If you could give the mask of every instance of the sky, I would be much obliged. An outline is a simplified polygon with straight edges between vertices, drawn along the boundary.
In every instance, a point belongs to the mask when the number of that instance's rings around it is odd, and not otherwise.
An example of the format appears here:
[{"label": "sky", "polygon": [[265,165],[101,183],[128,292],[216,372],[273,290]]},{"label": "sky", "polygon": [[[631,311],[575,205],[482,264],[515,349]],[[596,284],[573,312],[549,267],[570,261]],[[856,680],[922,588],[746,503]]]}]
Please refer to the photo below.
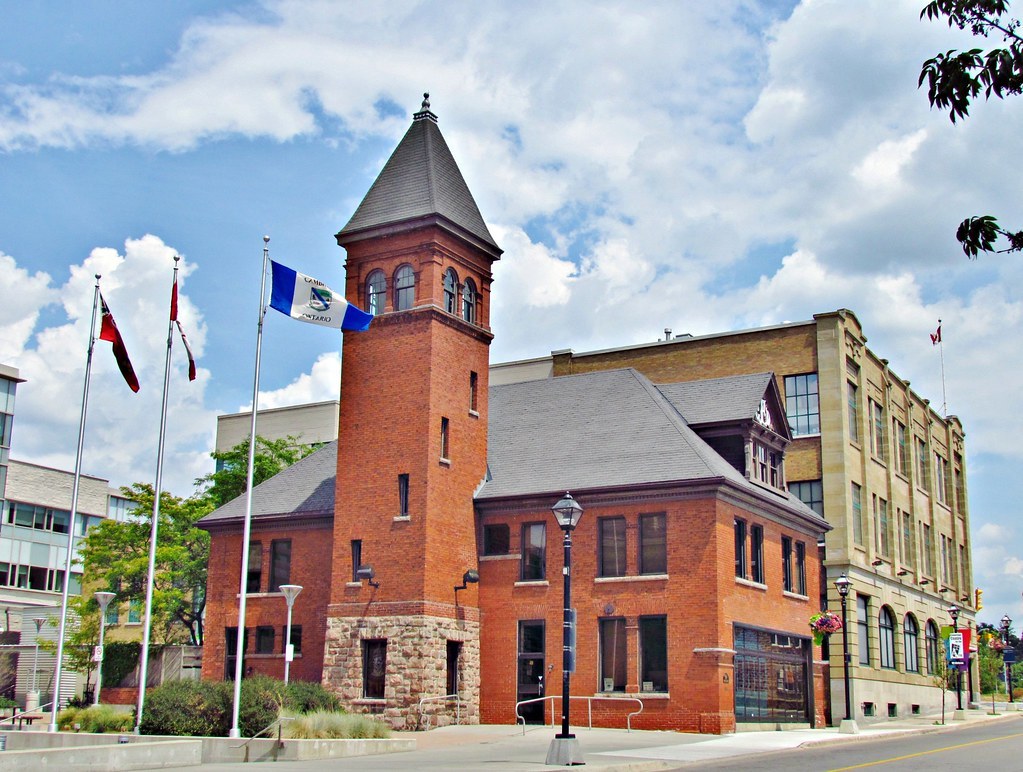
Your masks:
[{"label": "sky", "polygon": [[[1022,416],[1015,378],[1023,372],[1023,255],[964,256],[953,235],[960,219],[991,213],[1008,225],[1023,226],[1023,184],[1015,169],[1023,128],[1023,99],[981,102],[956,126],[916,87],[922,61],[940,51],[977,45],[969,33],[918,18],[924,0],[655,2],[558,0],[460,3],[429,0],[151,3],[0,0],[0,361],[20,369],[12,458],[73,469],[95,273],[123,335],[143,388],[134,396],[121,379],[107,344],[96,347],[82,469],[119,485],[154,480],[173,255],[181,255],[180,317],[199,362],[199,378],[189,384],[181,345],[174,346],[163,487],[178,495],[189,495],[195,478],[209,471],[217,415],[251,407],[263,235],[269,235],[270,257],[342,289],[344,255],[332,236],[347,222],[428,93],[439,125],[504,256],[495,266],[492,362],[654,341],[666,328],[698,335],[813,318],[812,314],[847,307],[859,316],[871,347],[920,393],[960,417],[966,432],[975,583],[985,591],[981,621],[996,622],[1004,612],[1023,623]],[[336,398],[340,375],[340,332],[296,323],[270,310],[263,334],[260,408]],[[943,349],[929,342],[941,318]]]}]

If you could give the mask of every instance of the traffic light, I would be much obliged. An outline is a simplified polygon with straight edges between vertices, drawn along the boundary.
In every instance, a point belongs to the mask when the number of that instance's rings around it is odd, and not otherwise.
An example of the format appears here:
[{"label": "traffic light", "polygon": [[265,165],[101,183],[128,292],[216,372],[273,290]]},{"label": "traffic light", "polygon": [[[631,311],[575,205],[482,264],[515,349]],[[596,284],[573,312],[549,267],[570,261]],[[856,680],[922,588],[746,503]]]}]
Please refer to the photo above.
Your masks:
[{"label": "traffic light", "polygon": [[982,598],[983,594],[983,590],[979,588],[975,588],[975,609],[978,611],[983,608]]}]

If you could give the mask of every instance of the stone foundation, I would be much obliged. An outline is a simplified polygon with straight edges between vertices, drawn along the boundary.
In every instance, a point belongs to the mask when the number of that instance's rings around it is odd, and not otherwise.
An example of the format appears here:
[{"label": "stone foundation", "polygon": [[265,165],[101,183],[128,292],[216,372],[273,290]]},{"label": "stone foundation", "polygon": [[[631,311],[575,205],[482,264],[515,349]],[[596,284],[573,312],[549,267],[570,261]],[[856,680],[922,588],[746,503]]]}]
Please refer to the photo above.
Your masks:
[{"label": "stone foundation", "polygon": [[[328,617],[323,673],[323,685],[339,697],[349,712],[377,715],[394,729],[422,729],[456,723],[479,724],[480,647],[479,642],[480,626],[478,622],[421,615],[412,616],[362,617]],[[387,640],[384,699],[369,699],[365,697],[363,679],[363,640],[383,639]],[[458,666],[458,691],[460,707],[453,700],[428,702],[420,712],[419,701],[423,698],[447,695],[447,641],[461,642]]]}]

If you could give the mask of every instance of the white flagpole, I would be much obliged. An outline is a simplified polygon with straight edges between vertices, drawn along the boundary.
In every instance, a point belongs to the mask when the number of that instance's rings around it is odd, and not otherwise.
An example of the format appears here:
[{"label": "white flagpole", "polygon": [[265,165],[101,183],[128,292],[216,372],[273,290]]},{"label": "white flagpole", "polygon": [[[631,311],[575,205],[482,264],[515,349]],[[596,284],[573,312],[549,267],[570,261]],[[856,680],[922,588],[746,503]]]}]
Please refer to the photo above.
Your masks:
[{"label": "white flagpole", "polygon": [[[169,317],[161,413],[158,441],[158,449],[148,562],[144,623],[139,671],[139,687],[134,734],[140,734],[148,675],[148,663],[152,618],[152,604],[155,580],[155,568],[162,484],[162,471],[164,456],[170,374],[173,339],[174,320]],[[179,255],[174,255],[173,288],[177,285]]]},{"label": "white flagpole", "polygon": [[62,600],[54,677],[54,688],[51,706],[51,720],[47,732],[54,733],[58,732],[57,719],[60,697],[63,652],[67,618],[69,589],[74,548],[75,525],[80,484],[82,457],[92,359],[95,341],[96,315],[100,297],[99,283],[100,275],[96,274],[86,367],[85,372],[71,504],[69,520],[62,594]]},{"label": "white flagpole", "polygon": [[262,329],[266,309],[265,302],[265,288],[268,257],[269,236],[263,236],[264,245],[261,275],[259,312],[257,329],[250,436],[246,483],[246,502],[243,531],[242,544],[238,623],[235,644],[235,667],[232,724],[228,734],[231,739],[241,737],[239,723],[241,684],[243,668],[245,642],[245,619],[248,564],[252,511],[252,498],[256,441]]}]

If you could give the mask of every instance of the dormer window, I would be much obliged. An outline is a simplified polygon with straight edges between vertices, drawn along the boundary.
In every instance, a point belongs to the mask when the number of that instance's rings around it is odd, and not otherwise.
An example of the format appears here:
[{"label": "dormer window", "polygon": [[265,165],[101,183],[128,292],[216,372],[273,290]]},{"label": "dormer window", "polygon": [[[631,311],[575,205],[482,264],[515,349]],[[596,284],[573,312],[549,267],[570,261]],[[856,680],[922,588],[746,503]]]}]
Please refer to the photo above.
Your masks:
[{"label": "dormer window", "polygon": [[754,439],[752,443],[752,463],[750,471],[750,478],[774,488],[780,489],[784,487],[784,477],[782,471],[783,455],[781,451],[766,444],[762,440]]}]

